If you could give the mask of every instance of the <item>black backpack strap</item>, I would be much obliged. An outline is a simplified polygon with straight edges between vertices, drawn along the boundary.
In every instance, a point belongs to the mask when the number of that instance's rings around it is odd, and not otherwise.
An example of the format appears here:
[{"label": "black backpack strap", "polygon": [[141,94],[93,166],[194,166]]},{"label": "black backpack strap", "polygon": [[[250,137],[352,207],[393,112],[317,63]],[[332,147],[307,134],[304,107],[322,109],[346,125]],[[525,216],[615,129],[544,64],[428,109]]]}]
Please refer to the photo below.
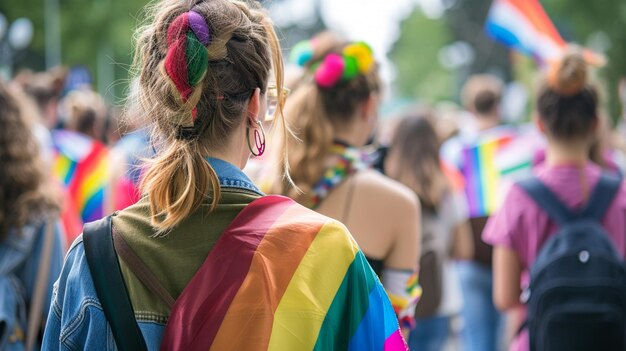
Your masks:
[{"label": "black backpack strap", "polygon": [[111,217],[108,216],[100,220],[85,224],[83,231],[83,241],[88,264],[94,283],[97,295],[102,305],[105,316],[110,325],[117,347],[120,351],[147,350],[147,346],[135,319],[133,310],[122,275],[116,253],[114,249],[111,231]]},{"label": "black backpack strap", "polygon": [[562,226],[576,217],[574,213],[564,205],[548,187],[536,177],[533,177],[517,183],[517,185],[521,187],[548,215],[557,225]]},{"label": "black backpack strap", "polygon": [[607,173],[602,173],[598,182],[592,193],[586,206],[581,212],[581,216],[599,221],[602,221],[605,214],[618,192],[622,182],[621,177],[611,175]]}]

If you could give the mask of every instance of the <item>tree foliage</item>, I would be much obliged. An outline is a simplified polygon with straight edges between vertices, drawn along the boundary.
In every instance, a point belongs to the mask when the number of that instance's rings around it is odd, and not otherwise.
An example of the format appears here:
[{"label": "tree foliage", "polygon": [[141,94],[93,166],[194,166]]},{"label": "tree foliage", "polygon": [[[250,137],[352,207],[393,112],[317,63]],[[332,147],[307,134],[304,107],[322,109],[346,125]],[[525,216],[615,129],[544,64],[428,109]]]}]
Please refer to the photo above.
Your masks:
[{"label": "tree foliage", "polygon": [[[62,64],[69,66],[77,64],[83,64],[89,67],[95,79],[104,79],[108,83],[120,80],[123,84],[115,84],[116,89],[105,92],[109,100],[118,100],[122,97],[125,81],[128,77],[128,70],[132,57],[132,38],[134,29],[137,25],[142,7],[146,4],[146,0],[58,0],[60,13],[61,51]],[[28,68],[39,70],[45,68],[45,16],[54,16],[44,11],[44,4],[46,0],[3,0],[0,4],[0,12],[4,14],[10,22],[20,17],[27,17],[34,23],[34,37],[29,49],[22,53],[16,53],[15,69]],[[106,63],[114,64],[113,77],[97,77],[98,58]]]},{"label": "tree foliage", "polygon": [[626,77],[626,31],[623,27],[626,23],[626,1],[604,0],[582,1],[558,0],[546,0],[541,2],[548,13],[553,19],[565,39],[569,41],[575,41],[583,45],[591,44],[590,39],[594,37],[608,39],[606,55],[609,63],[599,72],[605,83],[605,89],[608,96],[609,110],[614,120],[618,118],[621,109],[617,95],[617,87],[619,80]]},{"label": "tree foliage", "polygon": [[438,58],[439,49],[452,42],[451,36],[445,22],[440,19],[431,19],[426,17],[418,7],[400,25],[400,36],[393,46],[389,56],[395,65],[398,73],[395,82],[396,94],[403,98],[420,99],[431,101],[452,98],[454,89],[454,75],[440,65]]}]

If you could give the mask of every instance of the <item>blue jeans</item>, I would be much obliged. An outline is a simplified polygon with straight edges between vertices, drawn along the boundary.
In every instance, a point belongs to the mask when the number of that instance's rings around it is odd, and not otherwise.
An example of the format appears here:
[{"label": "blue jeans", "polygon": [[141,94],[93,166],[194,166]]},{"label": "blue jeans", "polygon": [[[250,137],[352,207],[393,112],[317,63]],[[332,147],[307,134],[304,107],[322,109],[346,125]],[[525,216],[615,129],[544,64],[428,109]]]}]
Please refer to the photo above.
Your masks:
[{"label": "blue jeans", "polygon": [[464,325],[462,333],[463,342],[465,351],[494,351],[498,350],[502,340],[503,322],[502,316],[493,304],[492,289],[493,282],[491,269],[483,265],[470,261],[463,261],[457,263],[458,270],[463,294],[464,304],[462,315],[464,321]]},{"label": "blue jeans", "polygon": [[409,347],[411,351],[441,351],[443,348],[448,338],[450,330],[450,316],[436,316],[433,317],[416,320],[416,328],[411,331],[409,339]]}]

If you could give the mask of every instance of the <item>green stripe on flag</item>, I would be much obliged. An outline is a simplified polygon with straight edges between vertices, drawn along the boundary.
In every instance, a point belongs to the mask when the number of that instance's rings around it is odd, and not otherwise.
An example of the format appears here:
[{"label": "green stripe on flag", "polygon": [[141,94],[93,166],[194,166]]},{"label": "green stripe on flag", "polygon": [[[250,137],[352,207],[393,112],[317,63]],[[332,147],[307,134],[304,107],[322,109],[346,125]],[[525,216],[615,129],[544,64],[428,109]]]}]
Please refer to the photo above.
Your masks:
[{"label": "green stripe on flag", "polygon": [[369,297],[370,293],[376,284],[376,277],[363,254],[360,250],[356,255],[354,260],[351,264],[333,300],[320,330],[318,338],[315,345],[314,350],[347,350],[352,337],[356,331],[360,324],[369,307]]}]

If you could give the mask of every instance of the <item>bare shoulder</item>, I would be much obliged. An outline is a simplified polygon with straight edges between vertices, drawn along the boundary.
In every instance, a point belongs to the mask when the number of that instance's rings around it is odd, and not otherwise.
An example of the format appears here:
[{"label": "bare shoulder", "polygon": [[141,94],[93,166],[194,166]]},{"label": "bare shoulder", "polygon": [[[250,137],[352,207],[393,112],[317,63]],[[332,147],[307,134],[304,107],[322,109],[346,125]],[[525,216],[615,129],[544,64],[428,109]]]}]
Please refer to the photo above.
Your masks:
[{"label": "bare shoulder", "polygon": [[374,170],[368,170],[361,172],[357,175],[359,184],[360,191],[366,193],[376,199],[378,203],[385,204],[393,204],[395,208],[401,207],[410,209],[412,211],[417,211],[419,208],[419,201],[415,193],[409,188],[401,183],[394,180]]}]

